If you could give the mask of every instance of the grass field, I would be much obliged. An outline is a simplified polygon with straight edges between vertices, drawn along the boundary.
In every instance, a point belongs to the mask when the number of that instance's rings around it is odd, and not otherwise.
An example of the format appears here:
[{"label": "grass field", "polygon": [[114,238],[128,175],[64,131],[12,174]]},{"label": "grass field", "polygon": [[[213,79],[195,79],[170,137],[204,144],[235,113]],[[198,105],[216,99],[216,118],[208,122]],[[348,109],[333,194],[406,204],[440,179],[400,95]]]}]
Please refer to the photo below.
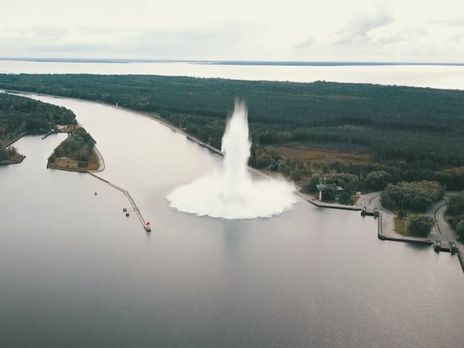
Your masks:
[{"label": "grass field", "polygon": [[72,171],[81,172],[90,170],[90,171],[98,169],[100,165],[98,156],[94,150],[93,150],[89,160],[87,166],[83,168],[79,168],[77,161],[68,157],[58,157],[52,162],[49,161],[48,168],[60,170]]},{"label": "grass field", "polygon": [[299,145],[276,145],[272,146],[267,146],[266,148],[277,152],[285,159],[298,159],[306,161],[325,163],[332,163],[336,162],[345,163],[365,163],[372,162],[373,160],[372,156],[366,153],[358,153],[324,149],[310,148]]}]

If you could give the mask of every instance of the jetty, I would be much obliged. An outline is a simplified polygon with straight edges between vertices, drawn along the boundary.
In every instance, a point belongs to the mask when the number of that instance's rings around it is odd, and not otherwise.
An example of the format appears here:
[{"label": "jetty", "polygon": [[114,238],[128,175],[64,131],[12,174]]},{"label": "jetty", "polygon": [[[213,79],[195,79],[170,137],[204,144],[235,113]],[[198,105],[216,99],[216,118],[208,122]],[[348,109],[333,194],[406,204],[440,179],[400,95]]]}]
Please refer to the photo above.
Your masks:
[{"label": "jetty", "polygon": [[58,132],[54,129],[51,130],[43,136],[42,137],[41,139],[43,140],[47,138],[49,136]]},{"label": "jetty", "polygon": [[119,191],[123,193],[126,197],[133,210],[138,218],[138,219],[142,225],[142,226],[146,232],[151,232],[151,227],[150,222],[146,221],[136,203],[130,194],[127,190],[101,177],[89,171],[87,171],[87,173],[99,180],[105,183]]}]

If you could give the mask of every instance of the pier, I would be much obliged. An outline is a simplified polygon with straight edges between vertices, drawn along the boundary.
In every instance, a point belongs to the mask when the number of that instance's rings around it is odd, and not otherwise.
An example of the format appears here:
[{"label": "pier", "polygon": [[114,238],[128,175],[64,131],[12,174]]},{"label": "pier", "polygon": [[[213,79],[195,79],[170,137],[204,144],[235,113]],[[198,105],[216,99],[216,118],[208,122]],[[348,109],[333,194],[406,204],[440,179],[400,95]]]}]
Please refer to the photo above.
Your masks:
[{"label": "pier", "polygon": [[144,219],[142,214],[140,210],[136,204],[134,200],[130,194],[127,190],[119,186],[114,184],[107,180],[89,171],[87,171],[87,173],[99,180],[105,183],[119,191],[123,193],[126,197],[130,204],[132,208],[146,232],[151,232],[151,227],[149,222]]},{"label": "pier", "polygon": [[49,136],[53,134],[57,133],[57,131],[53,129],[51,130],[43,136],[42,137],[41,139],[43,140],[47,138]]}]

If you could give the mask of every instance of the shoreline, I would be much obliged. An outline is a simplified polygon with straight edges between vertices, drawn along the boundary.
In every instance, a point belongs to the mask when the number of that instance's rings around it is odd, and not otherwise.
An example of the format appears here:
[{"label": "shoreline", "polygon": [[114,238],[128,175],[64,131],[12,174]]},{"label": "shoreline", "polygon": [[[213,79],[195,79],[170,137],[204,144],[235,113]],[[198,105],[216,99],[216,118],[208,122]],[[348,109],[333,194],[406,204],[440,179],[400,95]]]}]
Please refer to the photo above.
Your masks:
[{"label": "shoreline", "polygon": [[[158,122],[172,130],[174,132],[184,135],[189,140],[217,155],[223,157],[224,155],[220,150],[211,145],[206,143],[195,137],[187,133],[183,130],[166,120],[158,113],[134,110],[128,108],[123,106],[118,106],[100,101],[75,98],[25,91],[13,90],[9,89],[4,91],[26,95],[34,95],[57,98],[60,99],[77,100],[83,102],[93,103],[107,106],[116,109],[120,109],[129,112],[134,113]],[[296,189],[295,190],[294,194],[303,200],[315,206],[320,207],[345,210],[361,211],[361,208],[355,204],[353,205],[345,205],[334,203],[321,202],[310,197],[306,194]],[[269,175],[258,169],[248,166],[249,171],[261,177],[269,178]]]},{"label": "shoreline", "polygon": [[104,171],[106,167],[104,159],[101,153],[96,146],[94,146],[93,151],[96,156],[97,156],[98,160],[99,166],[97,169],[93,170],[89,170],[89,171],[94,172],[102,172]]},{"label": "shoreline", "polygon": [[[394,222],[395,214],[380,206],[380,214],[378,218],[378,227],[377,236],[381,241],[386,240],[433,246],[436,251],[440,251],[451,252],[451,248],[437,246],[433,239],[429,238],[425,238],[404,236],[396,232]],[[121,109],[139,116],[147,117],[155,121],[177,133],[184,135],[190,141],[198,145],[207,149],[214,154],[223,157],[224,155],[220,150],[206,143],[195,137],[188,134],[168,121],[162,118],[160,114],[133,110],[104,102],[93,101],[59,96],[28,92],[14,91],[23,94],[39,95],[86,102],[99,104],[117,109]],[[300,191],[295,189],[294,194],[304,201],[320,208],[337,209],[351,211],[358,211],[363,210],[359,204],[349,205],[320,202]],[[463,252],[464,248],[460,242],[456,241],[458,246],[456,252],[460,263],[464,272]],[[248,166],[248,170],[253,173],[262,177],[268,178],[269,177],[266,173],[254,168]],[[76,170],[68,168],[57,170],[62,170],[78,172],[85,172],[96,177],[90,170],[82,169]],[[93,151],[98,157],[98,159],[103,158],[95,146]],[[104,171],[104,164],[100,163],[97,171]],[[142,217],[141,221],[145,228],[146,226]]]},{"label": "shoreline", "polygon": [[22,132],[24,133],[21,133],[11,139],[5,144],[5,148],[9,148],[7,147],[11,146],[18,141],[23,137],[29,134],[26,132]]},{"label": "shoreline", "polygon": [[[19,157],[15,159],[12,159],[0,160],[0,166],[7,165],[18,164],[23,162],[26,157],[25,155],[19,153]],[[5,149],[6,149],[11,146],[25,136],[28,135],[26,131],[17,135],[5,143]]]},{"label": "shoreline", "polygon": [[18,164],[23,162],[23,161],[26,157],[25,155],[21,155],[20,158],[8,160],[0,160],[0,166],[5,165]]},{"label": "shoreline", "polygon": [[47,169],[58,170],[72,172],[84,173],[91,172],[102,172],[105,168],[105,163],[103,158],[101,154],[96,147],[95,145],[92,151],[92,157],[96,158],[96,159],[98,163],[98,168],[94,169],[89,168],[89,162],[86,167],[82,168],[76,167],[71,167],[60,165],[55,163],[50,163],[50,161],[47,161]]}]

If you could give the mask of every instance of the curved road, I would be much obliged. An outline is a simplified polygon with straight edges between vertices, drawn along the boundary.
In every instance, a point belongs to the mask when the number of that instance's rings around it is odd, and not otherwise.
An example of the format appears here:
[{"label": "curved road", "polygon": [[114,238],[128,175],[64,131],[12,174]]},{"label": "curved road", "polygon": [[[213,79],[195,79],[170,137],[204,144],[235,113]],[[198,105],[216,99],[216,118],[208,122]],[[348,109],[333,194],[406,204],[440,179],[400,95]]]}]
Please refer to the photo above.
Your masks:
[{"label": "curved road", "polygon": [[450,195],[447,193],[444,199],[436,203],[431,207],[427,210],[426,214],[434,219],[435,225],[432,230],[432,234],[436,237],[438,237],[443,241],[456,241],[456,234],[454,230],[450,226],[445,219],[446,206],[447,200]]},{"label": "curved road", "polygon": [[363,207],[365,206],[368,210],[372,210],[375,208],[381,208],[380,198],[381,192],[371,192],[360,196],[356,203],[357,206]]},{"label": "curved road", "polygon": [[[450,196],[454,194],[453,192],[447,192],[444,199],[436,203],[427,210],[426,214],[434,219],[435,223],[434,227],[432,228],[431,235],[444,241],[456,241],[456,234],[455,232],[446,221],[445,216],[447,200]],[[361,207],[365,207],[369,210],[376,208],[380,209],[385,217],[389,217],[388,221],[393,219],[393,213],[387,210],[382,208],[380,200],[381,192],[372,192],[361,196],[355,204]],[[389,227],[393,228],[393,225]],[[388,231],[388,228],[384,229]]]}]

